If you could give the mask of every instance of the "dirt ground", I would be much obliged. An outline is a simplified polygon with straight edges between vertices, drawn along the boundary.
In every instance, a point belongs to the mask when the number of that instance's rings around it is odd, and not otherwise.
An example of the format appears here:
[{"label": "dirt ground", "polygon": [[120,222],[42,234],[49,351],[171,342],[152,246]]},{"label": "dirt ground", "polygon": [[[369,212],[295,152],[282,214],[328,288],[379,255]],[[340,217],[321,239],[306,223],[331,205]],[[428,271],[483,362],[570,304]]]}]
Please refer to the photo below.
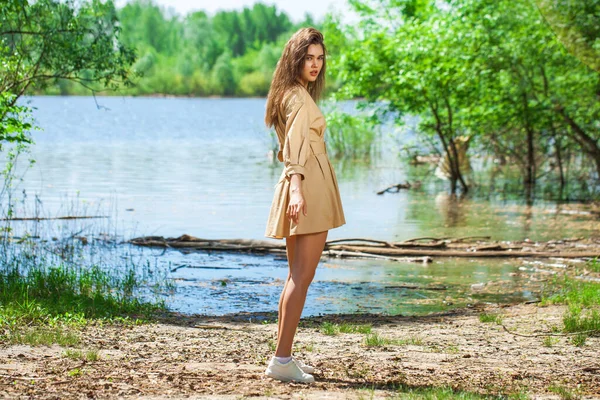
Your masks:
[{"label": "dirt ground", "polygon": [[[0,349],[0,397],[7,398],[64,399],[69,398],[138,398],[151,399],[184,398],[235,399],[246,397],[269,398],[342,399],[364,399],[394,397],[403,390],[429,386],[448,386],[455,389],[486,394],[528,393],[529,398],[561,398],[556,392],[572,393],[578,398],[600,398],[600,337],[588,338],[584,347],[575,347],[567,336],[555,336],[550,347],[544,346],[544,335],[562,324],[563,306],[538,307],[534,303],[490,308],[484,311],[502,314],[502,324],[509,330],[527,336],[520,336],[507,332],[501,324],[480,322],[481,309],[470,309],[419,317],[368,315],[326,316],[303,319],[297,335],[294,355],[317,367],[316,383],[311,385],[278,382],[262,375],[272,353],[277,324],[260,322],[265,316],[247,314],[234,317],[207,317],[170,314],[157,323],[133,326],[89,326],[80,332],[81,342],[75,349],[98,350],[98,361],[87,361],[66,357],[64,347],[1,344]],[[324,335],[319,329],[323,321],[372,324],[374,332],[385,338],[404,340],[393,345],[367,347],[364,333],[343,333],[333,336]]]}]

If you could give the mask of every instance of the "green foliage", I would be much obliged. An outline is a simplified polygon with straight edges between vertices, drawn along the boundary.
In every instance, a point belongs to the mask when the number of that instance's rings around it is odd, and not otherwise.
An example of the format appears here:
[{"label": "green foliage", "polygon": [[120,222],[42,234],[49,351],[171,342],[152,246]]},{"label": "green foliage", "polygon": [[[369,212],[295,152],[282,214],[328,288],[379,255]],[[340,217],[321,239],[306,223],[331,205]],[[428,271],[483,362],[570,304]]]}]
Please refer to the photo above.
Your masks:
[{"label": "green foliage", "polygon": [[34,346],[44,345],[49,346],[53,344],[57,344],[63,346],[72,346],[77,344],[80,342],[80,338],[78,334],[66,328],[58,326],[47,327],[45,326],[34,326],[30,328],[27,328],[23,331],[19,330],[14,330],[8,334],[8,341],[12,344],[26,344]]},{"label": "green foliage", "polygon": [[577,305],[570,305],[568,312],[563,316],[564,330],[567,332],[579,332],[592,331],[600,335],[600,312],[596,309],[589,309],[587,310]]},{"label": "green foliage", "polygon": [[120,30],[117,17],[117,12],[112,1],[91,0],[82,2],[49,0],[40,0],[33,2],[25,0],[8,0],[0,3],[0,58],[4,67],[0,71],[0,92],[8,92],[19,97],[31,86],[41,89],[59,78],[69,79],[85,85],[96,83],[115,89],[120,84],[130,84],[129,75],[129,67],[135,59],[135,52],[120,42]]},{"label": "green foliage", "polygon": [[552,284],[547,288],[551,292],[543,296],[542,301],[547,304],[567,304],[578,305],[582,307],[591,307],[600,305],[600,284],[576,279],[565,275],[562,277],[557,277],[553,279]]},{"label": "green foliage", "polygon": [[3,91],[0,95],[0,115],[5,116],[0,126],[0,151],[4,150],[4,143],[17,143],[25,146],[32,143],[32,140],[28,133],[32,129],[32,125],[29,119],[29,110],[27,107],[16,105],[15,102],[16,95]]},{"label": "green foliage", "polygon": [[72,349],[68,349],[63,352],[63,356],[70,359],[86,361],[96,361],[99,359],[98,350],[89,350],[85,352],[81,350]]},{"label": "green foliage", "polygon": [[555,344],[558,343],[558,338],[556,338],[551,336],[547,336],[543,339],[542,343],[544,347],[551,347]]},{"label": "green foliage", "polygon": [[[259,2],[242,10],[220,11],[211,17],[202,11],[193,12],[184,16],[174,15],[151,0],[136,0],[128,3],[117,12],[122,27],[121,38],[125,45],[136,49],[140,57],[133,66],[134,70],[144,76],[134,82],[136,86],[124,89],[122,93],[134,95],[158,94],[202,96],[216,95],[223,96],[265,96],[269,88],[272,74],[285,42],[293,32],[301,26],[313,25],[312,18],[308,15],[306,20],[296,25],[291,22],[287,14],[278,10],[276,6],[268,5]],[[72,84],[58,83],[55,87],[47,89],[45,93],[77,94],[86,92]]]},{"label": "green foliage", "polygon": [[370,333],[365,336],[365,345],[371,347],[379,347],[389,345],[403,346],[410,345],[422,346],[423,340],[418,337],[409,337],[405,339],[393,339],[382,337],[378,333],[374,332],[375,333]]},{"label": "green foliage", "polygon": [[595,258],[591,260],[586,264],[586,269],[587,269],[592,272],[600,273],[600,259],[596,258]]},{"label": "green foliage", "polygon": [[371,333],[372,326],[370,324],[360,325],[345,323],[339,324],[328,322],[324,322],[320,328],[320,332],[326,335],[334,336],[340,333],[358,333],[367,334]]},{"label": "green foliage", "polygon": [[561,400],[571,400],[575,399],[579,397],[568,388],[561,385],[555,384],[548,386],[548,391],[552,392],[558,395],[559,395]]},{"label": "green foliage", "polygon": [[[336,97],[364,97],[367,103],[381,106],[401,123],[405,114],[419,116],[419,135],[431,142],[437,142],[437,150],[449,157],[450,178],[453,193],[458,185],[467,190],[457,152],[452,146],[456,138],[465,135],[471,138],[472,144],[499,160],[519,167],[525,189],[536,183],[536,178],[549,172],[559,177],[562,187],[569,181],[569,164],[581,161],[582,154],[593,163],[586,178],[600,178],[600,126],[596,123],[600,110],[597,94],[600,75],[568,53],[533,4],[529,1],[459,0],[443,3],[428,1],[354,0],[350,2],[362,18],[356,26],[339,27],[333,17],[325,26],[340,54],[332,56],[331,71],[342,86]],[[580,30],[592,38],[596,28],[597,0],[587,0],[561,14],[563,19],[574,13],[572,18],[585,20]],[[550,2],[553,11],[566,9],[572,1]]]},{"label": "green foliage", "polygon": [[3,266],[0,278],[0,323],[9,324],[13,319],[20,322],[51,323],[58,317],[63,322],[76,323],[82,319],[119,316],[138,313],[148,315],[163,308],[160,304],[143,303],[132,295],[133,289],[139,285],[133,272],[128,273],[122,278],[113,277],[93,265],[90,269],[74,269],[66,266],[46,267],[42,265],[35,265],[25,274],[15,265]]},{"label": "green foliage", "polygon": [[486,313],[480,313],[479,318],[480,322],[485,323],[495,323],[499,325],[502,324],[502,315],[498,314]]},{"label": "green foliage", "polygon": [[[60,79],[69,80],[89,88],[93,85],[115,89],[121,84],[130,85],[129,68],[135,58],[134,51],[119,43],[119,29],[116,11],[112,1],[91,0],[82,2],[50,0],[7,0],[0,2],[0,88],[0,151],[5,151],[5,144],[10,144],[6,168],[3,172],[6,189],[10,188],[15,158],[32,142],[29,133],[33,127],[30,121],[28,108],[17,104],[20,97],[31,89],[42,90]],[[67,91],[63,84],[59,91]]]},{"label": "green foliage", "polygon": [[376,122],[371,118],[359,115],[352,115],[338,111],[326,112],[327,129],[328,133],[327,137],[327,141],[329,152],[334,158],[339,158],[370,159],[373,150],[375,141],[377,137],[378,129]]},{"label": "green foliage", "polygon": [[144,283],[132,266],[117,274],[112,274],[98,265],[87,265],[79,261],[74,263],[81,251],[76,245],[71,245],[69,250],[61,252],[58,248],[48,249],[30,239],[0,249],[0,340],[12,343],[24,343],[35,345],[56,343],[67,346],[79,344],[78,330],[89,323],[106,321],[126,324],[137,323],[142,318],[148,319],[156,313],[165,310],[164,302],[141,301],[138,292]]},{"label": "green foliage", "polygon": [[333,336],[338,334],[339,332],[339,328],[334,324],[329,322],[324,322],[321,326],[320,328],[320,332],[325,335]]},{"label": "green foliage", "polygon": [[[600,335],[600,284],[593,281],[588,281],[569,276],[565,274],[563,277],[556,277],[546,289],[549,293],[542,295],[542,304],[564,304],[568,305],[568,309],[563,316],[564,331],[571,333],[580,333],[570,338],[572,343],[577,346],[581,346],[585,344],[585,339],[591,335]],[[595,259],[588,262],[584,268],[585,271],[596,270],[598,261]]]},{"label": "green foliage", "polygon": [[[450,387],[418,387],[401,384],[397,389],[396,394],[391,398],[395,400],[480,400],[494,398],[497,396],[483,395],[472,392],[458,390]],[[496,398],[501,399],[506,398],[505,396],[499,396]],[[507,398],[514,398],[511,395]]]},{"label": "green foliage", "polygon": [[580,333],[571,337],[570,341],[574,346],[581,347],[585,345],[586,340],[588,336],[586,334]]},{"label": "green foliage", "polygon": [[571,0],[536,0],[536,3],[541,13],[552,28],[559,39],[571,53],[595,70],[600,72],[600,24],[598,23],[600,19],[600,1],[595,0],[591,1]]}]

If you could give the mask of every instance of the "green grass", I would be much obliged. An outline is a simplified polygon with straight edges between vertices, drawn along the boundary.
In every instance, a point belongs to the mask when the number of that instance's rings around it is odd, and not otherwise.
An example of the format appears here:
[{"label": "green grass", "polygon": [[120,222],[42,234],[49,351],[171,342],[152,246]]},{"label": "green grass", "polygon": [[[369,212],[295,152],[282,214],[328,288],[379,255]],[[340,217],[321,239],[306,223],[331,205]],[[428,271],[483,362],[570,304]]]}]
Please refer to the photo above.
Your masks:
[{"label": "green grass", "polygon": [[480,313],[479,318],[480,322],[485,323],[495,323],[499,325],[502,324],[502,317],[500,314],[486,313]]},{"label": "green grass", "polygon": [[320,332],[325,335],[333,336],[338,334],[339,332],[339,327],[335,324],[328,322],[323,322],[320,328]]},{"label": "green grass", "polygon": [[8,342],[12,344],[26,344],[34,346],[43,345],[49,346],[56,343],[62,346],[73,346],[79,344],[80,340],[78,333],[66,328],[58,326],[33,326],[29,328],[20,329],[8,334]]},{"label": "green grass", "polygon": [[447,387],[412,387],[405,385],[401,385],[391,399],[404,400],[472,400],[495,399],[527,399],[527,397],[513,397],[512,395],[504,396],[495,396],[483,395],[471,392],[454,389]]},{"label": "green grass", "polygon": [[586,269],[592,272],[599,273],[600,273],[600,259],[596,258],[594,258],[586,264]]},{"label": "green grass", "polygon": [[99,360],[98,350],[92,349],[94,350],[89,350],[85,352],[81,350],[75,349],[68,349],[63,352],[64,357],[76,360],[95,361]]},{"label": "green grass", "polygon": [[356,333],[367,334],[371,333],[372,327],[370,324],[360,325],[346,323],[338,324],[329,322],[325,322],[321,324],[320,329],[319,329],[321,333],[326,335],[333,336],[337,335],[340,333]]},{"label": "green grass", "polygon": [[580,333],[571,337],[570,341],[574,346],[581,347],[585,345],[587,339],[587,335],[585,334]]},{"label": "green grass", "polygon": [[[563,331],[569,333],[581,333],[570,339],[571,343],[577,346],[584,346],[586,337],[590,335],[600,335],[600,283],[578,279],[570,275],[565,274],[564,276],[554,278],[549,286],[545,288],[545,292],[542,296],[542,305],[555,304],[564,304],[569,307],[563,316]],[[582,269],[586,271],[598,272],[600,269],[600,263],[597,258],[588,262]],[[574,271],[574,275],[579,275],[582,271],[578,269]]]},{"label": "green grass", "polygon": [[302,344],[296,344],[295,347],[295,351],[313,352],[315,350],[314,343],[304,343]]},{"label": "green grass", "polygon": [[566,275],[562,277],[555,277],[549,289],[552,293],[548,295],[543,295],[542,300],[542,305],[553,304],[572,304],[584,307],[600,306],[600,283],[580,280]]},{"label": "green grass", "polygon": [[563,317],[564,329],[565,332],[573,332],[595,331],[600,333],[600,314],[598,309],[586,309],[576,305],[569,305],[569,309]]},{"label": "green grass", "polygon": [[368,116],[360,115],[352,115],[333,110],[327,113],[326,117],[327,121],[328,137],[327,143],[329,152],[333,158],[366,159],[370,159],[375,143],[377,137],[378,127],[377,123]]},{"label": "green grass", "polygon": [[357,325],[345,323],[341,323],[343,324],[340,324],[339,329],[340,333],[354,333],[367,334],[371,333],[373,327],[369,324],[361,325]]},{"label": "green grass", "polygon": [[549,348],[558,343],[559,339],[551,336],[547,336],[543,339],[542,343],[544,347],[548,347]]},{"label": "green grass", "polygon": [[394,339],[386,338],[381,336],[376,332],[365,335],[364,344],[369,347],[379,347],[389,345],[403,346],[410,345],[415,345],[419,346],[423,345],[423,340],[418,337],[411,337],[403,339]]},{"label": "green grass", "polygon": [[558,395],[559,395],[562,400],[571,400],[576,399],[580,396],[578,396],[567,388],[560,385],[552,385],[548,387],[548,391],[549,391]]},{"label": "green grass", "polygon": [[448,345],[445,350],[448,353],[454,354],[459,353],[460,349],[459,349],[458,345],[457,345],[451,344],[453,345]]},{"label": "green grass", "polygon": [[120,276],[109,274],[97,266],[83,267],[69,266],[62,264],[47,266],[48,261],[38,255],[22,252],[19,256],[7,259],[4,254],[0,254],[0,266],[0,342],[46,345],[54,343],[66,346],[76,345],[79,340],[77,334],[78,329],[92,322],[131,323],[136,324],[151,318],[155,313],[166,310],[163,302],[145,302],[138,299],[133,293],[141,285],[132,268]]}]

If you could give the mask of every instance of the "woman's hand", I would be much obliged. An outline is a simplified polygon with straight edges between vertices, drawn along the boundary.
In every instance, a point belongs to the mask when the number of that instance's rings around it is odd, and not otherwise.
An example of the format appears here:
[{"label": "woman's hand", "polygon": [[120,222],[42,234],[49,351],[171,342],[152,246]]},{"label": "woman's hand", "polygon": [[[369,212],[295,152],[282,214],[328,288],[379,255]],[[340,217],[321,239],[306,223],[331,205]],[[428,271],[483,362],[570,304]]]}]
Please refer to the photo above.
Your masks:
[{"label": "woman's hand", "polygon": [[298,174],[293,174],[290,179],[290,186],[289,190],[290,194],[290,201],[286,212],[286,216],[295,223],[298,223],[300,213],[301,211],[305,217],[307,214],[307,206],[303,195],[301,189],[301,176]]}]

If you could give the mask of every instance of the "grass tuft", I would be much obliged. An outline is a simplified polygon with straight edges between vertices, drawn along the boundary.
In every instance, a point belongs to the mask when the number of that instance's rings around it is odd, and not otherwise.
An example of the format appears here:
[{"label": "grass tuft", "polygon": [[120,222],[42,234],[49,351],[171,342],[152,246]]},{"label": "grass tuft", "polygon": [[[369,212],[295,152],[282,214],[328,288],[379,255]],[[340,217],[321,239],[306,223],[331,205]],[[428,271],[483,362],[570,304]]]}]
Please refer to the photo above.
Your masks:
[{"label": "grass tuft", "polygon": [[327,142],[329,152],[333,158],[370,159],[377,138],[378,126],[375,120],[371,117],[363,115],[352,115],[338,111],[332,111],[327,113],[328,140]]},{"label": "grass tuft", "polygon": [[63,356],[70,359],[86,361],[98,361],[99,359],[98,350],[93,349],[85,352],[81,350],[75,349],[68,349],[63,352]]},{"label": "grass tuft", "polygon": [[376,332],[365,335],[365,345],[369,347],[379,347],[389,345],[403,346],[410,345],[414,345],[419,346],[423,345],[423,340],[418,337],[411,337],[404,339],[394,339],[386,338],[381,336]]},{"label": "grass tuft", "polygon": [[480,313],[479,318],[480,322],[485,323],[495,323],[499,325],[502,324],[502,315],[498,314],[488,313]]},{"label": "grass tuft", "polygon": [[371,333],[372,325],[368,324],[362,325],[351,324],[347,323],[337,324],[329,322],[323,322],[320,327],[320,332],[325,335],[334,336],[340,333],[356,333],[367,334]]},{"label": "grass tuft", "polygon": [[[401,384],[392,398],[396,400],[478,400],[489,399],[491,396],[450,388],[452,387],[414,387],[403,384]],[[525,399],[528,397],[518,397],[518,399]]]},{"label": "grass tuft", "polygon": [[572,400],[578,398],[578,396],[567,388],[563,386],[559,385],[552,385],[548,387],[548,391],[549,391],[558,395],[559,395],[561,400]]},{"label": "grass tuft", "polygon": [[26,344],[34,346],[43,345],[49,346],[55,343],[62,346],[73,346],[79,344],[80,340],[79,335],[74,332],[61,327],[35,326],[25,329],[15,329],[6,334],[9,343],[14,344]]},{"label": "grass tuft", "polygon": [[579,333],[581,334],[574,335],[570,340],[571,344],[578,347],[582,347],[585,345],[587,337],[587,335],[585,334]]},{"label": "grass tuft", "polygon": [[559,339],[551,336],[546,336],[545,338],[544,336],[542,343],[544,347],[548,347],[549,348],[558,343]]}]

